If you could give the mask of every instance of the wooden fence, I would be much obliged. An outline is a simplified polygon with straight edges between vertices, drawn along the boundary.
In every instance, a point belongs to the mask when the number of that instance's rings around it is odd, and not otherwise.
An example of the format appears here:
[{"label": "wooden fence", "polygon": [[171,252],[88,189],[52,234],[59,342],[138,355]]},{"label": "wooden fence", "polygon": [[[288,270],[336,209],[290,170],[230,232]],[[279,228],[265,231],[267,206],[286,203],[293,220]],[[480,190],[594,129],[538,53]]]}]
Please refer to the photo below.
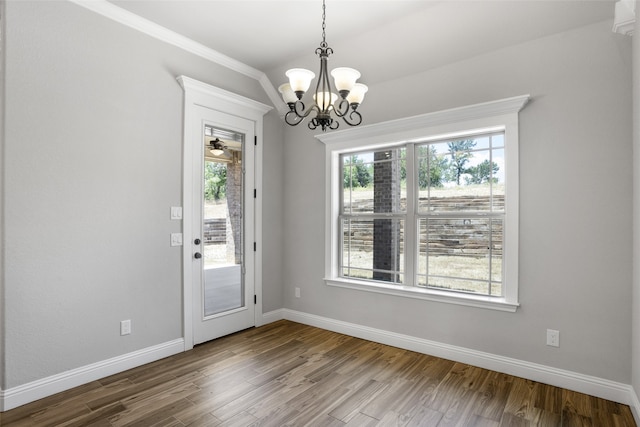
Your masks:
[{"label": "wooden fence", "polygon": [[226,218],[216,218],[214,219],[205,219],[203,226],[203,239],[205,244],[226,244]]},{"label": "wooden fence", "polygon": [[[428,229],[426,219],[421,219],[419,223],[420,243],[420,252],[425,252],[428,248],[430,255],[451,255],[475,257],[482,257],[487,255],[489,247],[493,250],[493,255],[500,255],[503,247],[503,222],[498,219],[470,216],[466,218],[434,218],[429,221]],[[437,199],[432,199],[430,205],[440,212],[480,211],[489,211],[490,201],[488,197],[476,197],[462,196]],[[373,252],[374,224],[373,220],[367,221],[355,221],[351,223],[351,228],[344,231],[349,233],[348,241],[351,245],[351,249],[356,251]],[[504,208],[504,197],[494,197],[494,207]],[[362,205],[354,206],[354,210],[362,209],[371,204],[370,201],[362,201]],[[402,239],[404,228],[401,223],[400,231]],[[391,221],[391,219],[381,219],[376,221]],[[426,199],[420,201],[426,204]]]}]

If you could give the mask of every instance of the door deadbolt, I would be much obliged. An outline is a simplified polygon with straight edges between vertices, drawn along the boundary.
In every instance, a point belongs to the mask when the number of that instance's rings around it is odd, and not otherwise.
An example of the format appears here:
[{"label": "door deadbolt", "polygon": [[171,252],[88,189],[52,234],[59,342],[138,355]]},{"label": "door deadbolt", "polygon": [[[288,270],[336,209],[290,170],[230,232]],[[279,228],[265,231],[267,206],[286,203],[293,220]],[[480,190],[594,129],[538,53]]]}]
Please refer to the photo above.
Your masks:
[{"label": "door deadbolt", "polygon": [[196,245],[199,245],[201,242],[202,241],[198,238],[197,237],[194,241],[195,246]]}]

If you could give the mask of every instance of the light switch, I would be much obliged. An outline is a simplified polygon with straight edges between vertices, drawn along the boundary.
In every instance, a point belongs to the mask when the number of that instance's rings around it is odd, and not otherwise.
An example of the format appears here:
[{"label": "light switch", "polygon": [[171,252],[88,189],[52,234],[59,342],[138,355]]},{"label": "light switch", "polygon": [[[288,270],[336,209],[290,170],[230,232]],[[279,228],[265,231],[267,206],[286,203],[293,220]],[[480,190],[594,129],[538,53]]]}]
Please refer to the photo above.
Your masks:
[{"label": "light switch", "polygon": [[177,207],[173,206],[175,207],[171,207],[171,219],[174,220],[178,220],[182,219],[182,207]]},{"label": "light switch", "polygon": [[183,244],[183,237],[182,233],[172,233],[171,236],[171,246],[182,246]]}]

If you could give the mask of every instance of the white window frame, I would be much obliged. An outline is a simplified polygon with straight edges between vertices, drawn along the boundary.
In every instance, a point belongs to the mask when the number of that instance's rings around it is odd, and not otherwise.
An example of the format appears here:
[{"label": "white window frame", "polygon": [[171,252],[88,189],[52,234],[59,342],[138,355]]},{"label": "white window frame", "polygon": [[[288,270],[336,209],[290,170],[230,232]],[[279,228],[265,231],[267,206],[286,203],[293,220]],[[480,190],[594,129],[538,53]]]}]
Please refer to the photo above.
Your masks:
[{"label": "white window frame", "polygon": [[[530,99],[529,94],[521,96],[410,117],[316,136],[325,146],[326,178],[325,195],[326,199],[325,234],[325,281],[326,285],[393,295],[504,311],[515,312],[518,306],[518,278],[519,170],[518,113]],[[503,259],[504,277],[504,295],[500,298],[437,290],[426,288],[344,278],[339,276],[338,265],[340,241],[338,217],[340,206],[340,190],[342,182],[340,174],[340,154],[400,145],[408,143],[440,140],[503,130],[505,137],[505,161],[506,165],[504,245]],[[407,252],[414,249],[404,248]]]}]

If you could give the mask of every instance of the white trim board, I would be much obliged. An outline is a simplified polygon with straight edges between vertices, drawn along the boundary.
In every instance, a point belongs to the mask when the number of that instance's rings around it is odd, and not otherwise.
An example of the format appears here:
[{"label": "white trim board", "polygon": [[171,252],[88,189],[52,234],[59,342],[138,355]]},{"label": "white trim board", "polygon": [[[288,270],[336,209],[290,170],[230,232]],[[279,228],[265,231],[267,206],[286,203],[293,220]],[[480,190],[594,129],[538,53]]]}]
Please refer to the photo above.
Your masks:
[{"label": "white trim board", "polygon": [[276,309],[278,310],[271,311],[263,314],[262,319],[262,325],[264,325],[285,319],[285,309]]},{"label": "white trim board", "polygon": [[631,407],[636,422],[640,424],[640,401],[631,385],[543,365],[466,348],[437,342],[360,325],[288,309],[282,309],[263,314],[263,318],[266,323],[284,319],[372,341],[479,367],[583,393],[627,405]]},{"label": "white trim board", "polygon": [[0,412],[6,411],[63,391],[118,373],[180,353],[184,351],[184,340],[182,338],[167,342],[78,368],[35,381],[6,390],[0,390]]}]

